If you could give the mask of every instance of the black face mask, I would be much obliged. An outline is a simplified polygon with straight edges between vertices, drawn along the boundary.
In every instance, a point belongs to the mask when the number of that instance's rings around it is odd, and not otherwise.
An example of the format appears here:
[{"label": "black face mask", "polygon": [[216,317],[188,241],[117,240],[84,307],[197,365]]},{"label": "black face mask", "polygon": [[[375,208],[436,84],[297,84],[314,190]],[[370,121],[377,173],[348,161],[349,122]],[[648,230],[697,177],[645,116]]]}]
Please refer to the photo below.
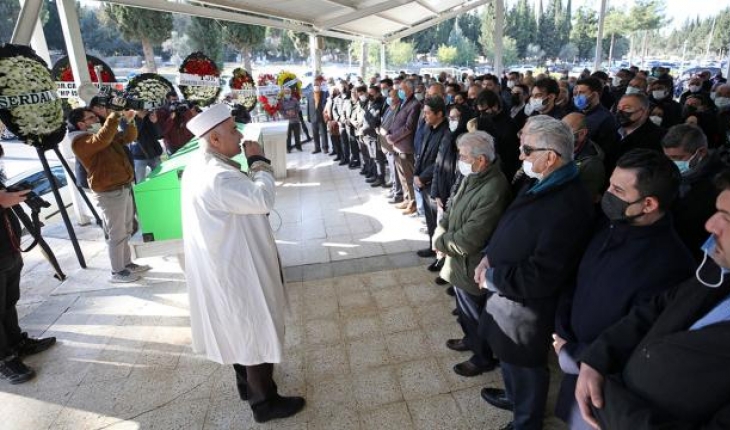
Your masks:
[{"label": "black face mask", "polygon": [[616,116],[617,119],[619,123],[622,127],[626,127],[630,126],[635,123],[636,123],[636,120],[631,120],[631,115],[633,115],[633,113],[628,113],[624,111],[617,111]]},{"label": "black face mask", "polygon": [[518,94],[512,94],[510,99],[511,101],[511,105],[515,106],[519,106],[520,105],[522,101],[522,97]]},{"label": "black face mask", "polygon": [[629,216],[626,215],[626,211],[629,206],[639,202],[644,199],[642,197],[633,202],[627,202],[621,199],[612,193],[608,192],[605,192],[601,202],[601,207],[605,215],[613,222],[623,222],[628,223],[644,215],[643,212],[637,215]]},{"label": "black face mask", "polygon": [[698,113],[698,110],[696,106],[690,105],[685,105],[683,108],[683,116],[685,119],[689,116]]}]

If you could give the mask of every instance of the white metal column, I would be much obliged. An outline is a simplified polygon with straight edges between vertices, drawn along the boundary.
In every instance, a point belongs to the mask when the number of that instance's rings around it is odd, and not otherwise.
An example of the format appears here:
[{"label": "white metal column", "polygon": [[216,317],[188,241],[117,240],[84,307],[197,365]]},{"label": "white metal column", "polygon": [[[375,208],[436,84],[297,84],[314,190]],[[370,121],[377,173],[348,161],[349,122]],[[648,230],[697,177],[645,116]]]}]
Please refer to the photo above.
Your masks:
[{"label": "white metal column", "polygon": [[386,46],[385,42],[381,42],[380,51],[380,69],[381,79],[384,79],[386,74]]},{"label": "white metal column", "polygon": [[367,69],[367,46],[365,41],[362,41],[360,45],[360,75],[363,79],[364,82],[368,82],[367,75],[366,77]]},{"label": "white metal column", "polygon": [[504,18],[504,0],[495,0],[495,20],[494,43],[494,74],[501,77],[503,69],[503,40]]},{"label": "white metal column", "polygon": [[[86,54],[81,35],[78,15],[75,8],[75,0],[57,0],[57,5],[64,38],[77,89],[80,95],[83,94],[82,86],[88,86],[92,83],[86,62]],[[82,99],[84,103],[88,104],[91,99]]]},{"label": "white metal column", "polygon": [[41,0],[27,0],[24,2],[21,1],[21,8],[11,39],[11,44],[30,45],[31,38],[39,19],[42,2]]},{"label": "white metal column", "polygon": [[317,75],[322,73],[321,62],[321,49],[319,49],[320,38],[314,33],[309,33],[309,40],[311,63],[313,77],[316,77]]},{"label": "white metal column", "polygon": [[[33,14],[29,13],[24,16],[22,12],[18,19],[11,43],[23,44],[26,45],[30,42],[30,44],[37,54],[47,63],[49,68],[52,67],[51,61],[46,42],[40,18],[40,8],[39,6],[38,13],[35,17],[35,26],[31,20]],[[20,0],[21,9],[25,9],[27,3],[29,7],[34,8],[33,3],[43,4],[34,0]],[[27,29],[33,28],[32,36],[27,40]],[[26,19],[29,21],[21,22],[21,19]],[[17,32],[17,41],[16,39]]]},{"label": "white metal column", "polygon": [[606,0],[601,0],[601,4],[599,14],[599,18],[597,35],[596,42],[596,47],[594,63],[594,71],[600,70],[602,61],[602,45],[604,26],[605,17],[606,11]]}]

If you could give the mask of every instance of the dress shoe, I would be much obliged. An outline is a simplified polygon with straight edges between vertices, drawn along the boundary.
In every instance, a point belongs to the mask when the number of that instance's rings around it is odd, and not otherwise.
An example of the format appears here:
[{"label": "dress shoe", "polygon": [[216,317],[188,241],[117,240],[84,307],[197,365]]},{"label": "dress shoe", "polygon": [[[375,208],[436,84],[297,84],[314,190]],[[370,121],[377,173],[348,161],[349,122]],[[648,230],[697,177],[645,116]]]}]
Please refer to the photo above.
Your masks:
[{"label": "dress shoe", "polygon": [[454,308],[451,313],[454,316],[459,316],[459,312],[457,308]]},{"label": "dress shoe", "polygon": [[336,157],[332,160],[336,162],[341,160],[342,159],[338,156],[339,157]]},{"label": "dress shoe", "polygon": [[274,398],[251,406],[254,419],[257,423],[263,423],[275,419],[286,418],[294,415],[303,409],[305,404],[304,398],[300,397],[283,397],[278,395]]},{"label": "dress shoe", "polygon": [[311,137],[308,137],[300,143],[304,144],[307,143],[311,141],[312,141]]},{"label": "dress shoe", "polygon": [[301,146],[300,144],[300,146],[296,146],[296,149],[300,152],[304,151],[303,150]]},{"label": "dress shoe", "polygon": [[339,160],[341,161],[337,164],[341,166],[348,165],[349,163],[348,161],[343,159],[344,160]]},{"label": "dress shoe", "polygon": [[[449,282],[439,276],[437,276],[434,280],[434,282],[438,285],[447,285],[448,283]],[[448,294],[448,290],[447,288],[447,292]]]},{"label": "dress shoe", "polygon": [[400,201],[402,202],[394,206],[397,209],[401,210],[406,209],[409,207],[410,203],[405,201]]},{"label": "dress shoe", "polygon": [[323,151],[319,149],[315,149],[317,150],[312,151],[312,155],[313,154],[321,153]]},{"label": "dress shoe", "polygon": [[464,340],[465,339],[450,339],[446,341],[446,346],[450,349],[456,351],[462,352],[470,350],[469,349],[469,348]]},{"label": "dress shoe", "polygon": [[422,249],[417,251],[417,255],[422,258],[426,258],[435,257],[436,253],[432,249],[428,248],[426,249]]},{"label": "dress shoe", "polygon": [[499,430],[513,430],[515,429],[514,424],[514,422],[510,422],[503,427]]},{"label": "dress shoe", "polygon": [[368,177],[365,182],[369,184],[373,184],[374,183],[378,180],[377,177]]},{"label": "dress shoe", "polygon": [[367,176],[369,175],[369,170],[362,168],[364,169],[362,169],[358,172],[360,175]]},{"label": "dress shoe", "polygon": [[447,295],[454,297],[455,297],[455,290],[453,286],[450,286],[445,290]]},{"label": "dress shoe", "polygon": [[414,204],[412,204],[401,213],[404,215],[410,215],[416,212],[417,210],[416,205]]},{"label": "dress shoe", "polygon": [[[337,156],[337,153],[333,151],[334,152],[329,152],[328,155],[331,156]],[[339,161],[339,157],[335,160],[338,161]],[[327,150],[324,151],[327,152]]]},{"label": "dress shoe", "polygon": [[350,169],[353,170],[357,169],[361,167],[360,162],[353,162],[355,163],[350,163],[349,166]]},{"label": "dress shoe", "polygon": [[445,259],[435,259],[428,267],[427,265],[427,270],[433,272],[438,272],[443,266],[443,260]]},{"label": "dress shoe", "polygon": [[512,411],[514,406],[513,402],[508,398],[504,389],[494,388],[488,387],[481,390],[481,396],[485,401],[491,405],[504,410]]},{"label": "dress shoe", "polygon": [[35,376],[35,372],[31,367],[26,366],[15,354],[0,360],[0,379],[2,379],[13,385],[20,384],[28,381]]},{"label": "dress shoe", "polygon": [[467,361],[460,363],[456,364],[453,368],[454,372],[461,376],[468,377],[473,377],[492,370],[496,367],[496,362],[489,365],[483,368],[475,365],[469,361]]},{"label": "dress shoe", "polygon": [[384,183],[381,178],[376,178],[376,179],[372,184],[371,182],[371,187],[373,188],[382,186]]},{"label": "dress shoe", "polygon": [[388,203],[393,204],[399,204],[403,202],[403,197],[393,197],[395,198],[390,198],[388,201]]},{"label": "dress shoe", "polygon": [[20,357],[24,357],[42,352],[48,349],[56,343],[56,338],[54,337],[43,338],[37,339],[28,337],[27,333],[23,332],[21,335],[22,337],[20,341],[12,347],[13,351]]},{"label": "dress shoe", "polygon": [[382,187],[387,189],[392,187],[393,184],[389,182],[383,182]]}]

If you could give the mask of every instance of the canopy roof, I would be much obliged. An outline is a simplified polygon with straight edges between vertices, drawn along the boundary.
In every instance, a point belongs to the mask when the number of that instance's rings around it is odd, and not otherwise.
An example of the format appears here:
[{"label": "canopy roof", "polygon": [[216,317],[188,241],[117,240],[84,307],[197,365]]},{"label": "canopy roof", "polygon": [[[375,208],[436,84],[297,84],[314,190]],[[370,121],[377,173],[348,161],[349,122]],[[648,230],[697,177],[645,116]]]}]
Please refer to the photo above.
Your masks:
[{"label": "canopy roof", "polygon": [[446,20],[493,1],[491,0],[286,0],[265,2],[260,0],[194,0],[183,3],[177,1],[159,0],[108,0],[109,2],[144,8],[187,14],[231,21],[275,27],[339,38],[390,42],[428,28]]}]

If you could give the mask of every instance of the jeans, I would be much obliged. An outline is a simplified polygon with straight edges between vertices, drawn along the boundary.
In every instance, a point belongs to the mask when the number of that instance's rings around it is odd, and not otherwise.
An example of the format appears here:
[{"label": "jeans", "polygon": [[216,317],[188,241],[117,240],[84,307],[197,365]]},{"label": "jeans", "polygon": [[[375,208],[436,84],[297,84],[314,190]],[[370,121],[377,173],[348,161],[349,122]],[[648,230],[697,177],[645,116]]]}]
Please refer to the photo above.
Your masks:
[{"label": "jeans", "polygon": [[135,159],[134,162],[135,179],[135,183],[139,183],[145,180],[147,176],[147,167],[149,167],[150,171],[155,169],[159,165],[161,161],[159,156],[149,159],[145,159],[141,160]]},{"label": "jeans", "polygon": [[107,247],[113,273],[122,272],[131,262],[131,252],[128,243],[133,231],[134,209],[131,188],[129,184],[118,189],[104,192],[93,192],[92,195],[100,212],[106,236]]}]

